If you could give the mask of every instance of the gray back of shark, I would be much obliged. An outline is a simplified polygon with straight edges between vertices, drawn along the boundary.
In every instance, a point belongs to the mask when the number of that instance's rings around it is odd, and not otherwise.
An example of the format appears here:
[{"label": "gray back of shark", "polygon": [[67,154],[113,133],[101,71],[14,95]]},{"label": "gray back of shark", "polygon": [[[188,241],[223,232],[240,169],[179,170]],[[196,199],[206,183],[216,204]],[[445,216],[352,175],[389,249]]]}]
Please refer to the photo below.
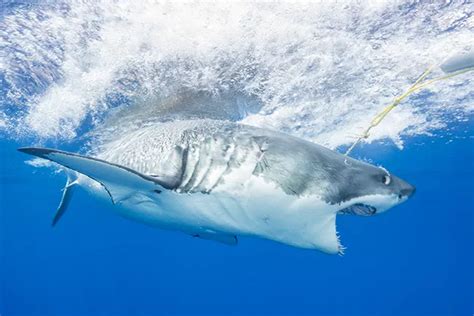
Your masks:
[{"label": "gray back of shark", "polygon": [[102,159],[123,165],[143,173],[157,177],[179,192],[191,193],[195,192],[210,193],[223,182],[227,174],[235,170],[252,168],[251,174],[260,176],[279,187],[288,195],[307,196],[316,195],[326,202],[332,204],[339,204],[358,197],[378,194],[383,195],[394,195],[401,198],[411,195],[414,191],[414,187],[402,180],[390,174],[384,169],[348,157],[311,142],[278,132],[230,122],[207,120],[195,120],[160,124],[158,127],[150,127],[145,131],[141,130],[139,134],[129,136],[133,141],[133,146],[122,146],[120,151],[106,149],[99,155]]}]

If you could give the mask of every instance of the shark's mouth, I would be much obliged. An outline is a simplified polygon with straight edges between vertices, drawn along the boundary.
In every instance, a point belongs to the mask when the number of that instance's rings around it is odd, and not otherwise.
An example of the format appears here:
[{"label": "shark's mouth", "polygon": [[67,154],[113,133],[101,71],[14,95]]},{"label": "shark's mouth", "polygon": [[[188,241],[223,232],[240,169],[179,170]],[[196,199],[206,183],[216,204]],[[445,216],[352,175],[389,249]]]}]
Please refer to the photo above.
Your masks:
[{"label": "shark's mouth", "polygon": [[347,214],[363,216],[370,216],[374,215],[377,211],[378,210],[374,207],[363,203],[356,203],[339,211],[338,213],[341,214]]},{"label": "shark's mouth", "polygon": [[[354,204],[338,211],[338,214],[347,214],[363,216],[371,216],[377,213],[377,208],[373,206],[367,204],[361,203],[356,203]],[[341,242],[339,233],[336,230],[336,234],[338,246],[338,254],[342,256],[343,255],[346,248],[343,246]]]}]

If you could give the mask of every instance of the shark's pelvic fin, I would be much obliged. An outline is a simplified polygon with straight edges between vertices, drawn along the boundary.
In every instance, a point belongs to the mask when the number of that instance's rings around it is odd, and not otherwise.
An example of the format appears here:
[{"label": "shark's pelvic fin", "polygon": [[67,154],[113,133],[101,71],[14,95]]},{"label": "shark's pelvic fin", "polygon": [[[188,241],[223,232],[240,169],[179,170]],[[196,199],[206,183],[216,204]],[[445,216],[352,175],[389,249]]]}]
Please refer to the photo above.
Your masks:
[{"label": "shark's pelvic fin", "polygon": [[65,212],[69,204],[73,194],[75,186],[76,186],[77,182],[77,180],[72,180],[70,176],[68,176],[68,179],[66,184],[63,190],[63,194],[61,200],[54,217],[52,222],[52,226],[55,226]]},{"label": "shark's pelvic fin", "polygon": [[[109,195],[113,203],[115,204],[128,198],[137,192],[147,191],[160,193],[165,189],[172,189],[172,187],[160,180],[140,173],[132,169],[99,159],[53,149],[41,148],[20,148],[19,151],[45,159],[55,162],[69,169],[85,175],[101,184]],[[58,217],[62,215],[70,197],[70,192],[66,189],[63,195],[65,206],[63,210],[62,201],[58,212],[62,211]]]},{"label": "shark's pelvic fin", "polygon": [[232,245],[233,246],[238,244],[238,240],[236,236],[235,235],[219,233],[215,232],[201,232],[197,233],[191,235],[194,237],[204,239],[211,240],[228,245]]}]

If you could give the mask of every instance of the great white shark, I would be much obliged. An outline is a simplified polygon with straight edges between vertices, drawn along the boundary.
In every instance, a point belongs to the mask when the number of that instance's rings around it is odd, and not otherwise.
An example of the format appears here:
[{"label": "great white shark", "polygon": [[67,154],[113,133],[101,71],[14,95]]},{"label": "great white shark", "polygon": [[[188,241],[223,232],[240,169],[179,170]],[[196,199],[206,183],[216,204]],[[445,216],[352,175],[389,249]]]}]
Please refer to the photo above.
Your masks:
[{"label": "great white shark", "polygon": [[334,255],[343,251],[336,229],[337,214],[352,214],[366,216],[379,214],[408,199],[415,191],[414,187],[382,168],[346,156],[309,141],[278,132],[232,122],[206,119],[167,122],[145,127],[128,135],[117,144],[112,144],[93,157],[48,148],[19,148],[22,152],[52,161],[66,168],[69,175],[62,199],[53,221],[53,226],[65,212],[74,188],[79,186],[111,204],[118,213],[128,218],[164,229],[177,230],[199,238],[214,240],[228,244],[237,244],[239,236],[255,236],[302,248],[317,249]]}]

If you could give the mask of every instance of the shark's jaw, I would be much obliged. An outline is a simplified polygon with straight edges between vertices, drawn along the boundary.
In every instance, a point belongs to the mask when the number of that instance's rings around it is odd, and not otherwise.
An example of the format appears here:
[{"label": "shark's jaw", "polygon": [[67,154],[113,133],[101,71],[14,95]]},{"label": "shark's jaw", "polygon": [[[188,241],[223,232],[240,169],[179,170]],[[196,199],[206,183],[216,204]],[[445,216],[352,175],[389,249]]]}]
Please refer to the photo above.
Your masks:
[{"label": "shark's jaw", "polygon": [[370,216],[382,213],[395,206],[403,202],[409,198],[405,196],[401,196],[393,194],[384,195],[378,194],[368,195],[352,199],[346,202],[341,203],[341,208],[338,212],[338,214],[348,214],[362,216]]},{"label": "shark's jaw", "polygon": [[338,212],[340,214],[347,214],[363,216],[371,216],[376,214],[377,210],[377,208],[373,206],[367,204],[361,203],[356,203],[352,205],[343,209]]},{"label": "shark's jaw", "polygon": [[[361,216],[371,216],[382,213],[395,206],[407,200],[409,196],[401,196],[393,194],[387,195],[370,195],[356,198],[351,200],[347,202],[341,203],[341,208],[336,214],[345,214]],[[346,248],[342,245],[340,235],[337,231],[336,233],[338,245],[338,254],[343,255]]]}]

